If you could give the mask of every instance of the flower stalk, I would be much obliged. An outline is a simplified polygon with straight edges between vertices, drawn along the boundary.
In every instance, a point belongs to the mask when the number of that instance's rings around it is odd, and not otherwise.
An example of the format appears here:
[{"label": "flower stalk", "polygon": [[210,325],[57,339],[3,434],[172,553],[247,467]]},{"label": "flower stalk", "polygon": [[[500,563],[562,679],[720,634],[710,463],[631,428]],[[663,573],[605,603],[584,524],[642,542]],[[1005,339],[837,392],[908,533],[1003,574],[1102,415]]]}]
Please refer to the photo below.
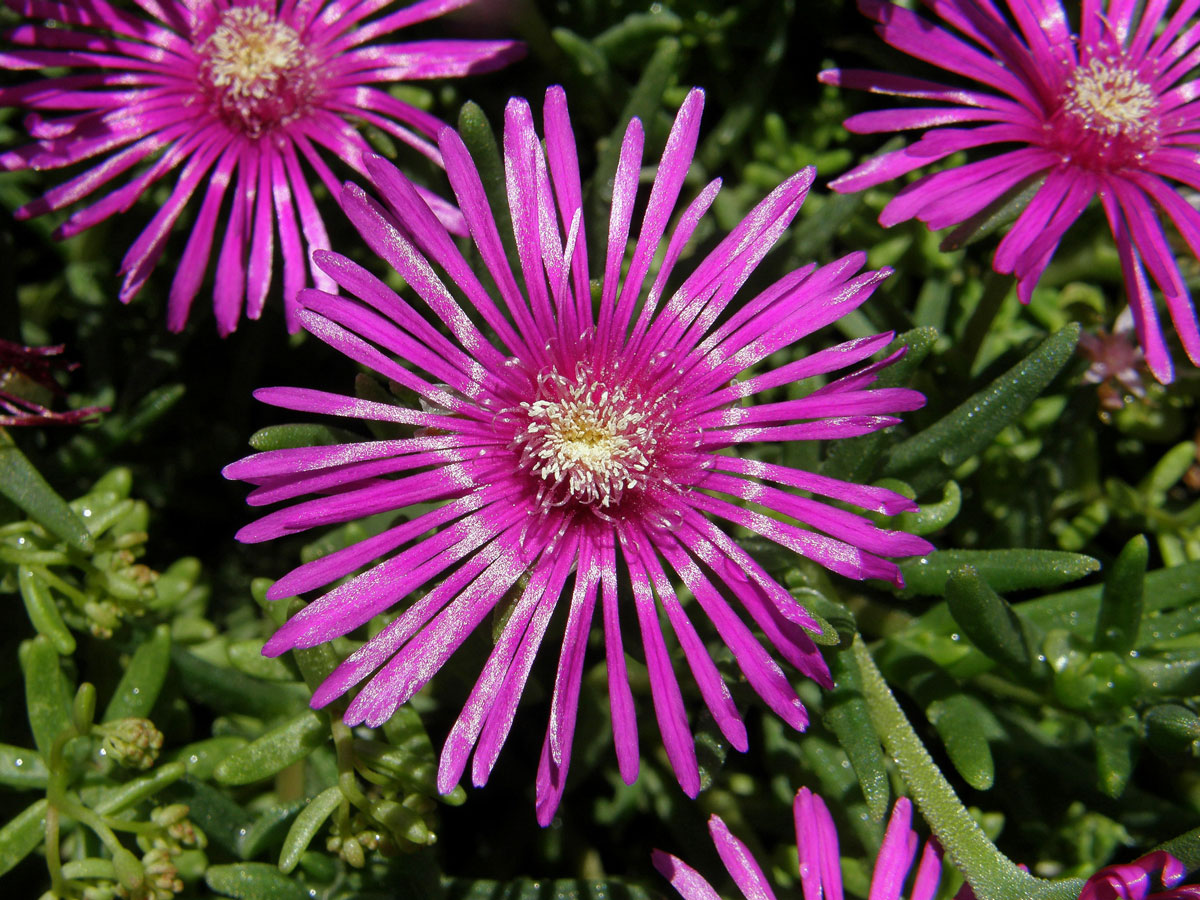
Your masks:
[{"label": "flower stalk", "polygon": [[998,850],[966,808],[930,756],[891,692],[860,635],[856,635],[851,650],[860,669],[862,688],[874,726],[888,752],[894,760],[915,802],[941,844],[947,856],[962,873],[980,900],[1075,900],[1084,884],[1082,879],[1042,880],[1025,872]]}]

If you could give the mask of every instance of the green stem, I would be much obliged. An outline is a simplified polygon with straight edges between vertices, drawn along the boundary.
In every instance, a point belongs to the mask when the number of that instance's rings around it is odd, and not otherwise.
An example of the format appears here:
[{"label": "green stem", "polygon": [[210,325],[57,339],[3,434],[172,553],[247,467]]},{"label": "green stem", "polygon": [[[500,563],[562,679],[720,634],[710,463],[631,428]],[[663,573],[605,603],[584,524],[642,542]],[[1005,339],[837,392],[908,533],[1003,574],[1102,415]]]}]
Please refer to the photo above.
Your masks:
[{"label": "green stem", "polygon": [[62,871],[61,854],[59,843],[59,816],[58,811],[52,804],[46,807],[45,828],[46,833],[45,846],[46,863],[51,883],[51,891],[56,897],[66,896],[66,886]]},{"label": "green stem", "polygon": [[873,723],[921,812],[952,862],[962,873],[980,900],[1075,900],[1084,884],[1083,879],[1043,880],[1024,872],[998,850],[967,810],[928,753],[892,694],[861,637],[856,634],[852,648],[861,671],[863,691]]},{"label": "green stem", "polygon": [[331,729],[335,747],[339,773],[339,785],[346,799],[356,807],[367,813],[369,806],[368,799],[359,787],[356,774],[355,755],[353,748],[353,734],[350,728],[344,724],[341,718],[340,710],[331,710]]},{"label": "green stem", "polygon": [[1164,850],[1179,859],[1191,873],[1200,870],[1200,826],[1160,845],[1157,849]]},{"label": "green stem", "polygon": [[56,806],[62,813],[89,827],[111,853],[127,852],[114,832],[99,814],[68,797],[63,797]]}]

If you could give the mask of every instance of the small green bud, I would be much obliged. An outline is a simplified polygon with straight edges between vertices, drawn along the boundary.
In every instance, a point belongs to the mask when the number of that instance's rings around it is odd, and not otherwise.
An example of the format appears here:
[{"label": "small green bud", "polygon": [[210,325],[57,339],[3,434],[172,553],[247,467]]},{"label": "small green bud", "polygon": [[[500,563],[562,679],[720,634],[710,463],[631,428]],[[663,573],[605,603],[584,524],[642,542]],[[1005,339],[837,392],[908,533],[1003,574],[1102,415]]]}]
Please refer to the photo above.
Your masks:
[{"label": "small green bud", "polygon": [[116,604],[109,600],[98,601],[89,600],[84,603],[83,611],[89,622],[89,630],[94,637],[104,640],[110,639],[117,628],[122,624],[122,611]]},{"label": "small green bud", "polygon": [[137,896],[144,886],[145,880],[145,871],[140,861],[129,851],[122,848],[113,854],[113,863],[119,882],[118,893],[123,896]]},{"label": "small green bud", "polygon": [[149,900],[172,900],[173,896],[183,890],[183,885],[173,861],[171,851],[165,848],[156,848],[145,855],[142,861],[145,868],[147,890],[144,896]]},{"label": "small green bud", "polygon": [[86,735],[91,729],[94,720],[96,704],[96,689],[90,682],[83,682],[79,687],[74,699],[72,711],[72,719],[74,727],[80,735]]},{"label": "small green bud", "polygon": [[156,808],[151,813],[151,821],[158,825],[166,831],[167,835],[180,845],[202,849],[207,846],[207,840],[205,834],[188,819],[189,807],[184,804],[173,804],[169,806]]},{"label": "small green bud", "polygon": [[117,720],[97,727],[95,731],[103,737],[102,753],[124,766],[137,769],[147,769],[153,766],[163,745],[163,736],[149,719],[131,717]]},{"label": "small green bud", "polygon": [[365,864],[365,856],[362,846],[355,837],[344,838],[332,837],[327,842],[327,849],[337,854],[341,859],[354,868],[363,868]]}]

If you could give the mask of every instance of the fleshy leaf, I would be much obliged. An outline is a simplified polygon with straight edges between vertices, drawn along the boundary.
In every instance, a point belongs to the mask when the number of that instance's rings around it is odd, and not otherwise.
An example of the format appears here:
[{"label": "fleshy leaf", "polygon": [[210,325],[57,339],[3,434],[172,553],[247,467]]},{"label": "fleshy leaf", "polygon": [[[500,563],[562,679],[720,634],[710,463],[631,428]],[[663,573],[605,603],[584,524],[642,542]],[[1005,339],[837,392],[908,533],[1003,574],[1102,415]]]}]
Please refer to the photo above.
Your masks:
[{"label": "fleshy leaf", "polygon": [[1073,356],[1080,332],[1079,324],[1073,323],[1044,339],[1033,352],[986,387],[974,394],[937,422],[891,449],[883,474],[906,479],[921,493],[944,482],[958,466],[987,447],[1001,430],[1016,419],[1044,391]]}]

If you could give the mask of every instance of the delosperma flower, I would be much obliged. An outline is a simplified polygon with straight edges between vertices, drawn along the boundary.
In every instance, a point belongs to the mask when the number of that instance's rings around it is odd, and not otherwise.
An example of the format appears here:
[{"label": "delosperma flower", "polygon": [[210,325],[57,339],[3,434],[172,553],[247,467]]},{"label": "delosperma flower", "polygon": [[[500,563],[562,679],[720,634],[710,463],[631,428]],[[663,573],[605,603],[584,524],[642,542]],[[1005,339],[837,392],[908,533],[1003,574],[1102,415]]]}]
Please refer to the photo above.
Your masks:
[{"label": "delosperma flower", "polygon": [[[368,123],[438,162],[439,154],[429,140],[444,125],[437,118],[398,99],[378,85],[417,79],[453,77],[495,69],[522,55],[521,46],[511,41],[432,40],[404,43],[379,42],[410,25],[433,18],[474,0],[424,0],[399,8],[388,0],[135,0],[139,13],[105,0],[5,0],[17,12],[37,20],[10,30],[0,63],[7,70],[67,69],[65,73],[0,88],[0,104],[33,110],[25,123],[36,142],[0,156],[2,169],[59,169],[88,161],[90,167],[15,212],[20,219],[84,203],[54,233],[64,239],[128,209],[158,181],[179,172],[169,196],[123,257],[120,299],[127,303],[139,292],[157,264],[180,217],[196,193],[201,199],[169,291],[167,327],[181,331],[205,277],[218,225],[224,228],[214,276],[214,311],[219,332],[232,333],[242,314],[258,319],[273,283],[276,239],[282,259],[283,296],[289,329],[297,329],[295,293],[306,284],[306,249],[329,247],[325,227],[308,181],[310,168],[336,197],[341,185],[324,158],[335,156],[361,174],[368,144],[348,118]],[[455,209],[426,194],[446,222],[462,224]],[[314,268],[314,282],[329,289],[333,282]],[[117,188],[108,187],[132,172]]]},{"label": "delosperma flower", "polygon": [[858,134],[929,128],[916,142],[868,161],[832,183],[839,192],[858,191],[930,165],[958,151],[992,149],[986,158],[922,177],[905,187],[885,208],[879,220],[887,226],[916,217],[935,230],[962,223],[1031,183],[1037,190],[999,244],[993,261],[997,271],[1016,275],[1020,299],[1027,302],[1069,227],[1098,196],[1116,242],[1138,338],[1151,371],[1161,383],[1172,381],[1174,370],[1150,284],[1161,290],[1170,319],[1189,359],[1200,365],[1200,336],[1195,309],[1164,231],[1164,214],[1192,253],[1200,258],[1200,215],[1172,182],[1200,190],[1200,117],[1194,73],[1200,56],[1200,29],[1193,21],[1200,4],[1185,0],[1168,16],[1171,1],[1084,0],[1077,32],[1072,31],[1060,0],[1003,0],[948,0],[929,4],[944,26],[885,0],[857,0],[860,9],[877,23],[876,32],[890,45],[959,78],[953,86],[903,75],[850,69],[821,72],[822,82],[918,100],[931,105],[863,113],[848,118],[845,126]]},{"label": "delosperma flower", "polygon": [[54,370],[71,370],[77,366],[60,358],[64,346],[30,347],[0,339],[0,426],[16,426],[58,424],[80,424],[108,411],[108,407],[91,407],[55,412],[46,405],[53,396],[65,393],[54,378]]},{"label": "delosperma flower", "polygon": [[[257,505],[316,495],[245,526],[238,539],[255,542],[376,513],[409,510],[412,519],[295,570],[273,585],[272,599],[315,591],[371,563],[370,568],[317,598],[282,627],[264,648],[271,655],[328,641],[397,606],[404,611],[344,662],[315,693],[313,704],[322,707],[367,680],[346,709],[346,722],[379,725],[422,686],[502,600],[508,617],[440,757],[439,788],[452,790],[474,749],[473,782],[485,783],[509,730],[535,655],[555,613],[566,619],[547,733],[537,775],[537,818],[549,823],[562,795],[570,756],[587,639],[598,604],[603,622],[615,744],[621,775],[631,783],[639,772],[638,737],[620,621],[636,620],[665,751],[685,792],[695,796],[701,781],[683,699],[659,616],[665,614],[706,705],[732,746],[747,748],[747,729],[693,621],[705,617],[762,700],[797,730],[808,718],[783,670],[742,618],[748,615],[780,658],[827,687],[829,672],[810,636],[818,622],[716,523],[754,532],[847,577],[901,580],[892,557],[926,553],[930,544],[827,503],[822,497],[893,515],[914,505],[889,490],[852,484],[755,458],[755,444],[861,436],[899,421],[892,414],[922,406],[923,396],[907,388],[872,388],[880,370],[897,356],[866,362],[892,340],[889,334],[855,339],[765,370],[761,363],[861,305],[888,273],[862,271],[865,253],[789,273],[751,298],[738,292],[797,213],[815,174],[798,172],[767,197],[672,290],[666,287],[720,184],[712,181],[681,213],[663,246],[695,150],[704,96],[693,90],[679,110],[658,167],[628,264],[624,266],[642,168],[643,128],[636,118],[627,127],[616,172],[604,265],[594,303],[576,149],[564,92],[552,87],[544,109],[545,152],[524,99],[509,101],[502,135],[507,195],[520,272],[511,269],[478,172],[461,138],[449,128],[438,135],[447,174],[495,293],[488,291],[408,179],[382,159],[366,161],[379,201],[349,184],[341,202],[368,246],[402,276],[424,311],[343,256],[318,252],[315,263],[346,292],[343,297],[312,289],[300,292],[298,320],[310,333],[421,398],[420,410],[302,388],[261,389],[258,399],[288,409],[396,423],[416,430],[401,439],[260,453],[227,467],[226,476],[259,484],[249,501]],[[806,378],[825,382],[798,399],[779,399],[768,392]],[[680,583],[695,600],[684,606]]]},{"label": "delosperma flower", "polygon": [[[820,796],[802,787],[793,802],[800,879],[804,900],[839,900],[843,897],[838,838],[833,820]],[[900,900],[905,883],[917,854],[919,839],[912,827],[912,803],[906,798],[900,798],[894,805],[874,867],[869,895],[870,900]],[[733,881],[746,900],[774,900],[775,895],[761,868],[745,844],[732,834],[718,815],[709,819],[709,830],[721,860]],[[717,892],[700,873],[676,857],[656,850],[653,856],[654,865],[685,900],[720,900]],[[937,892],[942,870],[941,852],[932,841],[927,841],[920,855],[920,861],[907,896],[909,900],[931,900]]]},{"label": "delosperma flower", "polygon": [[1089,878],[1080,894],[1080,900],[1197,900],[1200,896],[1200,885],[1180,885],[1187,872],[1186,868],[1176,857],[1160,849],[1145,855],[1130,863],[1113,865],[1102,868]]}]

